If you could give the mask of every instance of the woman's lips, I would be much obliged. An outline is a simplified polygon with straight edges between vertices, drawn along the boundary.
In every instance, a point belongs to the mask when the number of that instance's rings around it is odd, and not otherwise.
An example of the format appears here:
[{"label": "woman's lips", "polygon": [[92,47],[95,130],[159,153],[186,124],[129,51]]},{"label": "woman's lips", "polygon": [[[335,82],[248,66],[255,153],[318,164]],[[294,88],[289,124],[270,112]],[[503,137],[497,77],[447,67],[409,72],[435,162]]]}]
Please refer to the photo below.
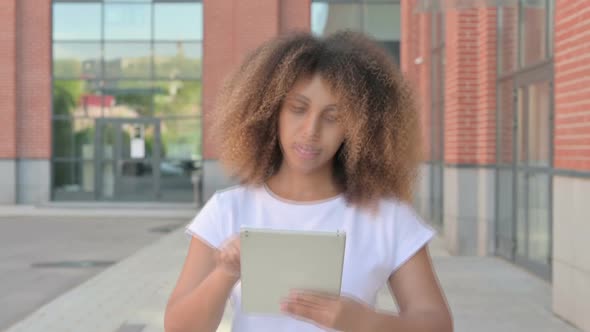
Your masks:
[{"label": "woman's lips", "polygon": [[312,146],[300,145],[296,144],[294,148],[298,155],[303,159],[313,159],[317,157],[320,153],[320,150],[316,148],[310,147]]}]

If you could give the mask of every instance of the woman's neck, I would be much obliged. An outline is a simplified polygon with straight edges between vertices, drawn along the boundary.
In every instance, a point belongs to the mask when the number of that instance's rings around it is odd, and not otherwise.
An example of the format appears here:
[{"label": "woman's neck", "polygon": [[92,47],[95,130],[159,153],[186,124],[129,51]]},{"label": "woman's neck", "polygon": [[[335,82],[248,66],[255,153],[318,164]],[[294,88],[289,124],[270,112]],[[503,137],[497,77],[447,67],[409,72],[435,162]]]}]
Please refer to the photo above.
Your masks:
[{"label": "woman's neck", "polygon": [[327,199],[338,195],[340,191],[334,181],[331,169],[318,170],[317,172],[306,174],[299,173],[294,171],[287,166],[283,165],[276,174],[267,180],[266,184],[273,193],[283,198],[294,201],[315,201]]}]

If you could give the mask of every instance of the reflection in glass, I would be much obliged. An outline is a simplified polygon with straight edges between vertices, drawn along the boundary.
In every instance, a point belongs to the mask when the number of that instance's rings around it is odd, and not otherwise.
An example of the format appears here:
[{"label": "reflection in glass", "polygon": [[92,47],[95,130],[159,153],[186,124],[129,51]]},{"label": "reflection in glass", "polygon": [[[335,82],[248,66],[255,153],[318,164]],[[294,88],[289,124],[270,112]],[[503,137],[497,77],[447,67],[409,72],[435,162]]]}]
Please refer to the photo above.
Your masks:
[{"label": "reflection in glass", "polygon": [[527,151],[526,128],[526,119],[525,98],[525,88],[519,88],[517,95],[517,130],[516,134],[517,140],[517,154],[518,152],[517,160],[519,165],[525,165],[527,161]]},{"label": "reflection in glass", "polygon": [[53,145],[53,156],[57,158],[90,159],[94,159],[94,120],[90,119],[53,119],[53,137],[52,141]]},{"label": "reflection in glass", "polygon": [[114,161],[110,161],[101,163],[101,173],[102,171],[101,177],[102,181],[101,186],[101,190],[102,198],[106,198],[108,199],[114,197],[115,185],[115,172]]},{"label": "reflection in glass", "polygon": [[99,40],[101,37],[101,4],[61,3],[57,3],[53,5],[53,15],[52,19],[53,25],[53,40]]},{"label": "reflection in glass", "polygon": [[522,17],[520,21],[521,27],[520,57],[522,66],[527,66],[545,59],[546,57],[547,18],[546,1],[544,0],[540,0],[532,1],[528,0],[521,3]]},{"label": "reflection in glass", "polygon": [[203,40],[203,23],[201,19],[203,15],[202,3],[185,3],[165,4],[159,3],[154,6],[154,28],[155,40]]},{"label": "reflection in glass", "polygon": [[62,78],[78,78],[87,79],[96,78],[101,75],[101,47],[99,43],[61,43],[55,42],[53,48],[53,72],[54,76]]},{"label": "reflection in glass", "polygon": [[500,164],[512,164],[513,158],[513,131],[514,113],[513,90],[513,82],[509,80],[500,83],[498,90],[498,97],[499,109],[498,113],[499,119],[498,136],[499,134],[499,150],[500,156],[499,160]]},{"label": "reflection in glass", "polygon": [[378,40],[387,41],[399,41],[401,38],[401,31],[400,4],[371,4],[364,6],[364,20],[365,27],[364,31]]},{"label": "reflection in glass", "polygon": [[149,40],[151,37],[151,10],[152,6],[148,4],[105,4],[104,8],[105,14],[105,40]]},{"label": "reflection in glass", "polygon": [[195,193],[195,189],[199,184],[199,168],[195,161],[188,160],[166,160],[161,162],[160,167],[161,181],[160,179],[161,191],[161,201],[178,202],[192,202],[196,201]]},{"label": "reflection in glass", "polygon": [[528,254],[530,259],[543,264],[547,264],[550,254],[550,227],[549,204],[549,190],[550,186],[549,179],[549,175],[545,174],[529,174],[528,183]]},{"label": "reflection in glass", "polygon": [[150,78],[151,76],[152,65],[151,60],[151,45],[148,43],[105,43],[105,73],[107,78]]},{"label": "reflection in glass", "polygon": [[[122,144],[120,153],[120,158],[127,159],[137,159],[150,158],[154,156],[154,144],[156,144],[155,137],[155,127],[153,124],[133,123],[123,123],[121,126]],[[135,140],[135,142],[131,141]]]},{"label": "reflection in glass", "polygon": [[158,43],[154,45],[154,59],[155,73],[156,77],[166,79],[189,78],[197,79],[201,77],[202,53],[202,43],[197,43],[177,42],[175,43]]},{"label": "reflection in glass", "polygon": [[85,162],[52,162],[53,190],[53,195],[56,200],[65,200],[72,201],[93,199],[94,190],[94,166],[92,162],[85,161]]},{"label": "reflection in glass", "polygon": [[102,116],[102,108],[109,100],[104,98],[99,91],[99,82],[95,81],[67,80],[53,80],[53,114],[57,117],[98,117]]},{"label": "reflection in glass", "polygon": [[550,163],[549,156],[551,140],[550,129],[550,86],[548,81],[530,85],[528,88],[528,161],[530,166],[549,166]]},{"label": "reflection in glass", "polygon": [[105,83],[103,91],[104,97],[110,99],[113,103],[104,108],[104,117],[122,117],[135,118],[145,116],[151,116],[152,112],[152,84],[148,81],[110,81]]},{"label": "reflection in glass", "polygon": [[317,3],[312,3],[311,10],[311,29],[314,34],[319,35],[327,35],[343,29],[349,29],[357,31],[362,31],[361,18],[361,4],[345,4],[323,3],[319,2]]},{"label": "reflection in glass", "polygon": [[154,107],[156,116],[166,117],[173,116],[195,116],[200,114],[201,100],[201,81],[161,81],[155,83]]},{"label": "reflection in glass", "polygon": [[198,159],[201,153],[200,149],[201,147],[201,127],[200,118],[188,118],[184,119],[170,119],[162,120],[161,125],[162,151],[162,159],[174,159],[193,160]]},{"label": "reflection in glass", "polygon": [[516,225],[516,254],[522,257],[526,257],[527,248],[527,244],[526,240],[527,236],[526,231],[526,216],[527,190],[526,173],[522,171],[517,171],[517,194]]},{"label": "reflection in glass", "polygon": [[498,223],[497,227],[498,247],[499,253],[505,257],[510,259],[512,258],[513,232],[513,202],[514,198],[513,191],[513,183],[514,177],[511,169],[504,169],[500,168],[498,171],[498,202],[497,217]]}]

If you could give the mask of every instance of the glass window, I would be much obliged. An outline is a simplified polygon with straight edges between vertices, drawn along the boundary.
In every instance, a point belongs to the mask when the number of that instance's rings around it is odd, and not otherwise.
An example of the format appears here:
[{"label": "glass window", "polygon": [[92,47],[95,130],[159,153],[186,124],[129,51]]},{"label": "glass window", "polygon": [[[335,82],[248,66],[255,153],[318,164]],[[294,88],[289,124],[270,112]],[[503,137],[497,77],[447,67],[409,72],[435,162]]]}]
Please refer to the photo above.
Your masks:
[{"label": "glass window", "polygon": [[94,159],[94,120],[86,118],[80,119],[53,119],[53,155],[55,158],[78,159]]},{"label": "glass window", "polygon": [[550,166],[549,156],[551,140],[550,129],[550,86],[548,81],[531,85],[528,88],[528,155],[529,166]]},{"label": "glass window", "polygon": [[105,4],[105,39],[110,40],[149,40],[151,37],[151,9],[152,5],[132,4]]},{"label": "glass window", "polygon": [[162,154],[163,159],[171,159],[194,160],[200,156],[201,140],[201,127],[200,118],[179,118],[175,119],[166,119],[161,121],[161,131],[162,145],[163,149]]},{"label": "glass window", "polygon": [[554,22],[554,17],[555,11],[554,4],[554,0],[547,0],[548,4],[548,29],[547,27],[548,35],[548,48],[549,56],[553,55],[554,41],[554,31],[555,27]]},{"label": "glass window", "polygon": [[499,153],[499,163],[507,165],[512,163],[513,159],[513,129],[514,117],[513,88],[513,82],[510,80],[500,83],[498,89],[498,117]]},{"label": "glass window", "polygon": [[193,177],[193,174],[197,168],[194,161],[188,160],[165,160],[160,162],[160,178],[161,199],[162,201],[185,202],[192,202],[197,201],[198,197],[195,197],[195,191],[194,186],[198,185],[197,179]]},{"label": "glass window", "polygon": [[178,3],[176,4],[157,4],[154,6],[155,14],[154,22],[155,26],[155,34],[154,38],[157,40],[203,40],[203,22],[199,19],[203,17],[203,9],[201,3]]},{"label": "glass window", "polygon": [[57,158],[73,158],[75,154],[74,151],[73,136],[72,132],[73,130],[72,119],[55,119],[52,124],[53,124],[52,132],[53,134],[52,140],[53,146],[53,156]]},{"label": "glass window", "polygon": [[120,128],[122,139],[122,144],[120,153],[118,157],[125,159],[132,159],[140,156],[137,155],[133,156],[131,146],[133,138],[143,138],[144,158],[152,158],[154,155],[154,143],[156,142],[155,125],[152,123],[122,123]]},{"label": "glass window", "polygon": [[517,187],[516,208],[516,254],[522,257],[526,257],[527,247],[526,237],[527,235],[526,226],[527,200],[526,198],[528,193],[526,181],[527,177],[527,173],[522,171],[517,171],[516,174]]},{"label": "glass window", "polygon": [[546,0],[521,0],[521,10],[520,29],[521,33],[520,48],[520,59],[522,66],[528,66],[545,59],[547,51],[547,15]]},{"label": "glass window", "polygon": [[87,200],[93,198],[94,184],[94,166],[93,162],[86,161],[80,162],[81,161],[75,162],[52,162],[53,187],[54,185],[53,195],[56,200],[66,200],[70,201]]},{"label": "glass window", "polygon": [[440,11],[432,12],[432,24],[431,28],[433,33],[431,34],[432,38],[431,43],[433,48],[437,47],[444,43],[445,37],[445,12]]},{"label": "glass window", "polygon": [[82,78],[84,79],[101,77],[101,48],[100,43],[88,42],[90,43],[70,43],[56,42],[53,46],[53,75],[60,78]]},{"label": "glass window", "polygon": [[399,41],[401,38],[401,33],[400,4],[372,4],[364,6],[365,10],[364,14],[365,32],[378,40],[393,41]]},{"label": "glass window", "polygon": [[112,101],[111,104],[104,108],[104,117],[120,117],[135,118],[152,115],[152,84],[148,81],[111,81],[106,83],[103,92],[105,97]]},{"label": "glass window", "polygon": [[105,101],[100,93],[99,81],[65,80],[54,80],[53,89],[53,113],[54,117],[101,117],[102,107],[105,103]]},{"label": "glass window", "polygon": [[361,10],[362,8],[360,4],[339,4],[318,2],[316,3],[312,3],[311,12],[311,28],[312,32],[318,35],[327,35],[343,29],[349,29],[357,31],[362,31],[361,18]]},{"label": "glass window", "polygon": [[185,116],[196,115],[200,114],[201,100],[201,81],[162,81],[155,83],[154,108],[156,116],[162,117]]},{"label": "glass window", "polygon": [[113,42],[104,44],[105,60],[105,74],[106,78],[150,78],[152,74],[152,66],[151,47],[150,43],[116,43]]},{"label": "glass window", "polygon": [[156,43],[154,46],[154,60],[155,74],[157,78],[169,79],[186,78],[192,78],[197,79],[201,77],[202,53],[202,43],[197,43],[178,42],[174,43]]},{"label": "glass window", "polygon": [[515,3],[510,5],[504,5],[500,8],[498,16],[499,32],[499,39],[498,37],[499,45],[498,52],[499,62],[498,60],[500,74],[508,73],[516,70],[517,66],[518,34],[518,5]]},{"label": "glass window", "polygon": [[550,201],[549,196],[550,182],[550,178],[548,174],[534,173],[529,173],[528,182],[528,256],[531,260],[545,264],[550,256],[550,220],[549,211]]},{"label": "glass window", "polygon": [[527,161],[527,152],[526,121],[527,111],[525,107],[525,88],[519,88],[517,92],[517,116],[516,123],[518,124],[516,132],[517,146],[517,160],[519,165],[525,165]]},{"label": "glass window", "polygon": [[56,3],[53,7],[53,40],[99,40],[101,37],[101,4],[62,3]]}]

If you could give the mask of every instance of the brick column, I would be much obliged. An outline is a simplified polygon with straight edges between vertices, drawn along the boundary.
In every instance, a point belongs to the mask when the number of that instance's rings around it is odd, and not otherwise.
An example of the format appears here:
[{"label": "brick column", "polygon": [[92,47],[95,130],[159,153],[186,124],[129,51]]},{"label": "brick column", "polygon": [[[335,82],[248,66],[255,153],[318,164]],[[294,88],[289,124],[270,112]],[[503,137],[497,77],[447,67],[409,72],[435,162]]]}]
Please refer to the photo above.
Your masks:
[{"label": "brick column", "polygon": [[476,125],[477,117],[477,57],[478,9],[469,9],[467,10],[451,10],[447,12],[446,53],[445,127],[445,161],[454,164],[473,164],[477,162],[477,129]]},{"label": "brick column", "polygon": [[[590,12],[587,0],[571,0],[567,1],[556,1],[554,44],[554,89],[555,97],[554,168],[586,172],[590,171],[590,33]],[[588,198],[590,194],[590,180],[585,177],[555,175],[553,179],[553,306],[555,313],[584,331],[590,331],[590,319],[587,313],[590,309],[590,260],[587,253],[590,249],[587,239],[590,229]]]},{"label": "brick column", "polygon": [[28,204],[42,203],[49,200],[51,143],[51,111],[52,107],[51,82],[51,1],[25,0],[18,0],[16,10],[17,24],[16,28],[17,40],[16,54],[17,60],[16,66],[17,106],[17,153],[18,157],[17,170],[18,202]]},{"label": "brick column", "polygon": [[554,164],[555,168],[585,171],[590,171],[590,40],[590,36],[587,32],[590,28],[590,14],[587,1],[582,0],[561,2],[557,0],[555,19],[555,49],[554,53],[555,83],[555,155]]},{"label": "brick column", "polygon": [[431,69],[430,59],[431,55],[430,30],[431,24],[430,20],[431,16],[429,12],[419,12],[416,7],[418,3],[417,0],[401,0],[401,52],[400,67],[406,78],[414,88],[418,109],[420,113],[424,156],[424,160],[430,160],[430,131]]},{"label": "brick column", "polygon": [[256,47],[264,41],[277,35],[279,31],[279,0],[263,0],[252,2],[233,0],[204,0],[204,18],[203,75],[203,159],[216,159],[216,153],[211,141],[207,139],[209,125],[213,116],[212,110],[218,90],[223,79],[233,67],[238,65],[246,53]]},{"label": "brick column", "polygon": [[[212,120],[215,115],[213,109],[218,91],[223,80],[230,71],[241,62],[246,53],[260,45],[264,41],[278,35],[281,25],[279,21],[280,9],[279,0],[244,1],[240,0],[203,0],[204,9],[203,84],[202,96],[203,100],[203,117],[202,122],[203,136],[204,180],[203,189],[204,200],[208,199],[212,194],[216,190],[233,184],[222,171],[216,160],[217,156],[213,143],[210,139],[209,130]],[[285,15],[290,12],[302,12],[302,4],[291,0],[284,3]],[[298,18],[293,18],[282,26],[286,29],[295,26]]]},{"label": "brick column", "polygon": [[0,153],[0,204],[12,204],[16,202],[15,163],[17,147],[16,136],[16,0],[6,0],[0,2],[0,112]]},{"label": "brick column", "polygon": [[280,27],[280,32],[283,33],[293,30],[300,30],[309,31],[311,26],[311,0],[279,0],[280,8],[280,15],[279,19]]},{"label": "brick column", "polygon": [[477,163],[486,165],[495,164],[496,158],[496,93],[497,63],[496,59],[497,41],[496,35],[497,27],[497,12],[496,8],[482,8],[478,9],[477,42],[477,119],[476,117],[477,127],[476,139],[477,145],[477,152],[476,159]]}]

